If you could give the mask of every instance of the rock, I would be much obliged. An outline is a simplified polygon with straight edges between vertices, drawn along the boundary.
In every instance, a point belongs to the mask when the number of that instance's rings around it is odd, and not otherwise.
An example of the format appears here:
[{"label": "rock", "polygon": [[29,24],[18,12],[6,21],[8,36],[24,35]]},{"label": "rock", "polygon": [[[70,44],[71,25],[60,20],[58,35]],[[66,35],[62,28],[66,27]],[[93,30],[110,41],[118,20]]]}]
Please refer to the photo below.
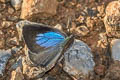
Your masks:
[{"label": "rock", "polygon": [[17,37],[12,37],[14,38],[7,38],[6,41],[6,46],[9,47],[13,47],[19,45],[19,41],[17,41]]},{"label": "rock", "polygon": [[119,61],[115,61],[117,62],[111,64],[109,67],[109,68],[105,74],[106,74],[104,78],[104,79],[101,80],[120,80],[120,75],[119,77],[120,73],[120,62]]},{"label": "rock", "polygon": [[0,2],[5,3],[11,1],[9,0],[0,0]]},{"label": "rock", "polygon": [[3,49],[5,45],[5,41],[4,38],[1,38],[0,41],[0,49]]},{"label": "rock", "polygon": [[12,24],[14,23],[10,21],[3,21],[2,23],[2,27],[7,28]]},{"label": "rock", "polygon": [[11,0],[11,5],[16,9],[14,10],[19,10],[20,9],[22,4],[22,0]]},{"label": "rock", "polygon": [[59,24],[58,24],[53,27],[59,30],[63,30],[63,27]]},{"label": "rock", "polygon": [[[0,13],[2,11],[6,8],[6,4],[0,4]],[[4,1],[5,0],[3,0],[3,1]]]},{"label": "rock", "polygon": [[[28,61],[26,57],[23,57],[22,60],[23,70],[23,74],[25,74],[29,79],[34,78],[40,77],[43,76],[45,70],[43,70],[43,69],[39,67],[35,67],[28,64]],[[26,60],[27,60],[27,61],[26,62]]]},{"label": "rock", "polygon": [[14,21],[12,22],[16,21],[17,22],[19,18],[16,16],[8,16],[7,19],[9,21]]},{"label": "rock", "polygon": [[99,65],[95,67],[95,73],[102,76],[103,75],[105,74],[105,66],[100,64]]},{"label": "rock", "polygon": [[77,34],[80,36],[86,36],[89,32],[89,31],[87,27],[88,26],[83,25],[82,26],[78,26],[76,29]]},{"label": "rock", "polygon": [[6,3],[5,2],[7,1],[5,0],[0,0],[0,2]]},{"label": "rock", "polygon": [[[33,10],[35,13],[41,13],[39,12],[43,13],[47,13],[53,15],[57,14],[56,13],[56,10],[58,6],[58,4],[57,0],[38,0],[40,1],[36,2],[35,7],[34,6]],[[36,11],[34,11],[34,10],[35,10]]]},{"label": "rock", "polygon": [[97,16],[98,11],[97,10],[96,8],[87,8],[87,14],[91,17],[93,17]]},{"label": "rock", "polygon": [[117,60],[120,61],[120,39],[114,39],[114,41],[113,39],[111,43],[112,45],[112,56],[113,60]]},{"label": "rock", "polygon": [[11,66],[11,69],[15,70],[16,69],[19,67],[22,68],[22,57],[21,56],[17,59],[16,63]]},{"label": "rock", "polygon": [[79,23],[84,23],[85,19],[84,17],[80,15],[76,20],[77,21],[81,22]]},{"label": "rock", "polygon": [[106,12],[105,10],[106,14],[104,18],[104,25],[105,23],[106,33],[109,35],[107,36],[114,37],[118,37],[119,39],[120,35],[120,9],[119,11],[120,7],[120,1],[113,1],[111,2],[107,5],[106,10]]},{"label": "rock", "polygon": [[91,29],[92,30],[93,29],[95,24],[96,24],[94,20],[92,19],[90,18],[92,17],[87,17],[86,22],[87,27]]},{"label": "rock", "polygon": [[14,71],[12,71],[11,78],[10,80],[24,80],[24,77],[21,71],[21,68],[19,67]]},{"label": "rock", "polygon": [[90,48],[83,42],[79,40],[75,40],[73,44],[69,50],[66,50],[68,51],[64,53],[65,62],[64,63],[64,69],[63,67],[64,71],[65,71],[71,76],[72,76],[78,79],[87,77],[89,74],[89,72],[92,72],[94,68],[95,64],[93,60],[93,58]]},{"label": "rock", "polygon": [[5,42],[4,37],[4,35],[1,29],[0,31],[0,38],[1,36],[0,41],[0,49],[3,48],[4,48]]},{"label": "rock", "polygon": [[21,17],[21,19],[25,19],[26,17],[26,16],[30,15],[31,11],[31,8],[34,0],[23,0],[21,11],[20,19]]},{"label": "rock", "polygon": [[0,73],[2,76],[6,66],[6,64],[11,55],[11,50],[5,50],[7,51],[3,50],[0,50]]},{"label": "rock", "polygon": [[51,14],[49,15],[55,15],[56,13],[56,11],[58,4],[57,0],[23,0],[22,9],[20,18],[25,19],[27,15],[28,16],[31,16],[29,15],[35,14],[36,15],[38,13],[43,13],[41,14],[45,13],[44,14],[46,13],[47,15]]},{"label": "rock", "polygon": [[98,9],[99,14],[97,14],[98,17],[102,17],[106,15],[104,14],[105,12],[104,13],[105,9],[105,5],[99,5],[101,6],[97,6],[97,11]]},{"label": "rock", "polygon": [[51,76],[47,76],[47,78],[46,76],[44,80],[57,80],[55,78]]},{"label": "rock", "polygon": [[8,12],[9,14],[13,14],[14,13],[14,9],[12,8],[8,8]]}]

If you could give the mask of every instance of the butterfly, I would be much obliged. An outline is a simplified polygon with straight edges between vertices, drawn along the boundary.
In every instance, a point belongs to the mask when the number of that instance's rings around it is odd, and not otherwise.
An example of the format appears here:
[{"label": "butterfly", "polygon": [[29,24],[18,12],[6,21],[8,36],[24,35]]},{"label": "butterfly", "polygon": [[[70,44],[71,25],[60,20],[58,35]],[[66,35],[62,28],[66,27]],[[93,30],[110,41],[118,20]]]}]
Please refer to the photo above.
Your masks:
[{"label": "butterfly", "polygon": [[44,68],[48,67],[52,68],[57,62],[60,58],[66,49],[68,49],[73,42],[74,41],[74,37],[71,35],[72,36],[68,36],[63,32],[59,30],[46,25],[41,24],[37,25],[39,24],[26,24],[28,25],[24,25],[22,29],[22,35],[25,43],[28,49],[28,55],[30,60],[36,65]]}]

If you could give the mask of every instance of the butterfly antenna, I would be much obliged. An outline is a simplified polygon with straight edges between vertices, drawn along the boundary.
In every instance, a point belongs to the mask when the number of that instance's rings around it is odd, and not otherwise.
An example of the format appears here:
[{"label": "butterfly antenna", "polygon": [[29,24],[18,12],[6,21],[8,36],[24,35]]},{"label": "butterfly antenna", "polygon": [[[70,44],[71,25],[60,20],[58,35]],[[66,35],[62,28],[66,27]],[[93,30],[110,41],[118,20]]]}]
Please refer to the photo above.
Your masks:
[{"label": "butterfly antenna", "polygon": [[67,26],[66,26],[69,33],[70,35],[70,31],[71,23],[71,17],[68,17]]}]

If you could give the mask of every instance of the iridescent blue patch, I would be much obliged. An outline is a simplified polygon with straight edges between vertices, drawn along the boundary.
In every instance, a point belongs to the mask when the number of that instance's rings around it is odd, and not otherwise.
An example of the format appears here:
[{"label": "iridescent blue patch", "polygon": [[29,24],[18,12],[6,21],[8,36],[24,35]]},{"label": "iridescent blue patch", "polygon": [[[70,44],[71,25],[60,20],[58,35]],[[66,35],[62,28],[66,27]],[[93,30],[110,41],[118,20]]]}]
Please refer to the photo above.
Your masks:
[{"label": "iridescent blue patch", "polygon": [[64,41],[65,37],[62,35],[56,32],[45,32],[47,33],[43,33],[37,34],[36,39],[36,43],[40,45],[42,47],[46,47],[46,48],[55,46],[59,44],[63,41]]}]

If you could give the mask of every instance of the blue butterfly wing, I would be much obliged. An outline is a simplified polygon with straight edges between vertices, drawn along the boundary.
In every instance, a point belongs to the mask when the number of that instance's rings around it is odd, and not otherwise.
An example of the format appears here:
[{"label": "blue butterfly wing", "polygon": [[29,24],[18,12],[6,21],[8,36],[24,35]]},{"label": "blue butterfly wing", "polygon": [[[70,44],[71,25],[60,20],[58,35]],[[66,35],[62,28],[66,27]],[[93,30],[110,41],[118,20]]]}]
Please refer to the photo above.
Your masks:
[{"label": "blue butterfly wing", "polygon": [[65,37],[62,35],[56,32],[45,32],[47,33],[43,33],[37,34],[36,39],[36,43],[42,47],[47,47],[45,48],[53,47],[59,44],[64,41]]},{"label": "blue butterfly wing", "polygon": [[[29,56],[31,60],[32,61],[36,64],[37,64],[41,65],[46,66],[51,63],[52,60],[53,62],[53,59],[57,59],[61,52],[62,51],[60,47],[60,43],[61,45],[62,41],[63,43],[66,37],[66,34],[65,34],[60,31],[59,30],[44,26],[45,25],[25,25],[23,28],[23,32],[22,30],[24,40],[30,52]],[[57,55],[57,58],[56,57]]]}]

